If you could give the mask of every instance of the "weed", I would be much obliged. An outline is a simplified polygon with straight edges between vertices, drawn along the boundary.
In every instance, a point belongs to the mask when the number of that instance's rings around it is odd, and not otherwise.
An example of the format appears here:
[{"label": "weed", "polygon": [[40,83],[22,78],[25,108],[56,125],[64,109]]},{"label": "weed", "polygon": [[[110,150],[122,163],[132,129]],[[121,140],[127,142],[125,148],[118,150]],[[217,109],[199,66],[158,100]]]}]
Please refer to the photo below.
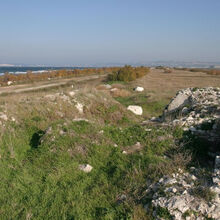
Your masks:
[{"label": "weed", "polygon": [[197,186],[199,187],[195,187],[192,191],[192,194],[197,197],[203,199],[208,202],[209,202],[213,199],[215,198],[216,194],[207,187]]},{"label": "weed", "polygon": [[171,220],[172,218],[172,217],[169,212],[166,208],[159,207],[157,210],[157,215],[162,218],[167,220]]}]

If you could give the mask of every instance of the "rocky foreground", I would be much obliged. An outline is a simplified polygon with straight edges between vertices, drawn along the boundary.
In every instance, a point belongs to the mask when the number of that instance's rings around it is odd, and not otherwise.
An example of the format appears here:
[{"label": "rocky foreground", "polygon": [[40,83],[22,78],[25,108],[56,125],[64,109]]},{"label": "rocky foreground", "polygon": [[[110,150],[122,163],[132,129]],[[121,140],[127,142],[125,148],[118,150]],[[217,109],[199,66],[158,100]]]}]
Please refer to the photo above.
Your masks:
[{"label": "rocky foreground", "polygon": [[151,185],[147,190],[147,192],[153,199],[152,204],[155,209],[154,214],[156,218],[161,209],[167,210],[167,214],[172,218],[179,220],[184,219],[220,219],[220,146],[220,122],[220,88],[189,88],[179,91],[175,97],[171,101],[164,111],[163,116],[158,119],[153,119],[153,121],[159,121],[165,124],[173,126],[180,126],[191,135],[197,136],[209,144],[210,148],[208,154],[214,158],[214,164],[212,178],[210,179],[198,168],[191,167],[189,172],[183,172],[180,168],[178,173],[174,173],[170,176],[165,176],[156,183]]}]

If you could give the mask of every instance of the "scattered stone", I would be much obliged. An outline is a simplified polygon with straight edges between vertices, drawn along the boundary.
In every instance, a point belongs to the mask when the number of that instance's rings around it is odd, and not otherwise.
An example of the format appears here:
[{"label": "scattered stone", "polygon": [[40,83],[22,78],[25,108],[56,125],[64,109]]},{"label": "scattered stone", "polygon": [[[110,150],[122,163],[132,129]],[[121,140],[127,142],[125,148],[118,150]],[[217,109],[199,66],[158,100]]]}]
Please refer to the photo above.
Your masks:
[{"label": "scattered stone", "polygon": [[76,94],[75,93],[74,91],[71,91],[67,94],[70,94],[68,95],[72,97]]},{"label": "scattered stone", "polygon": [[92,171],[93,167],[91,165],[87,164],[81,164],[80,166],[79,164],[79,169],[86,173],[88,173]]},{"label": "scattered stone", "polygon": [[88,121],[90,120],[83,118],[76,118],[72,120],[75,122],[82,121],[90,122]]},{"label": "scattered stone", "polygon": [[142,107],[140,106],[133,105],[129,105],[127,109],[131,111],[135,114],[138,115],[142,115],[143,113]]},{"label": "scattered stone", "polygon": [[130,154],[140,151],[143,147],[140,142],[137,142],[137,143],[131,146],[125,147],[123,152],[126,152],[126,154]]},{"label": "scattered stone", "polygon": [[108,90],[112,88],[112,86],[108,84],[102,84],[98,86],[97,85],[97,89],[102,90]]},{"label": "scattered stone", "polygon": [[114,92],[120,90],[117,88],[113,88],[109,91]]},{"label": "scattered stone", "polygon": [[61,136],[65,134],[66,132],[62,130],[60,130],[59,133]]},{"label": "scattered stone", "polygon": [[11,121],[15,122],[16,120],[12,115],[11,120]]},{"label": "scattered stone", "polygon": [[9,120],[8,119],[7,115],[1,112],[0,113],[0,119],[4,120],[5,121]]},{"label": "scattered stone", "polygon": [[219,187],[220,187],[220,156],[216,156],[215,161],[214,171],[213,176],[213,183]]},{"label": "scattered stone", "polygon": [[9,86],[13,84],[13,82],[12,81],[8,81],[7,84]]},{"label": "scattered stone", "polygon": [[107,89],[111,89],[112,87],[112,86],[108,84],[104,84],[106,85],[102,85]]},{"label": "scattered stone", "polygon": [[144,88],[139,86],[137,86],[134,90],[134,91],[139,92],[143,92],[144,90]]},{"label": "scattered stone", "polygon": [[83,104],[82,104],[78,102],[77,102],[75,106],[79,112],[80,113],[82,114],[84,110],[82,109],[84,108]]}]

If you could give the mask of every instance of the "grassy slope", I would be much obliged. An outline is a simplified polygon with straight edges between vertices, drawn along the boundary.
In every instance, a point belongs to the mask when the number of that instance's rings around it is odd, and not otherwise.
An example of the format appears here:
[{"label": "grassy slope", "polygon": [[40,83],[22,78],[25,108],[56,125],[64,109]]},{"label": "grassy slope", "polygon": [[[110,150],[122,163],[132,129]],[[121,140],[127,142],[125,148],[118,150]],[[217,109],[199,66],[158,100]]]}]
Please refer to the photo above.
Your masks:
[{"label": "grassy slope", "polygon": [[[52,134],[44,134],[37,126],[37,122],[32,119],[25,122],[22,126],[11,124],[5,132],[1,140],[1,153],[2,157],[0,171],[1,180],[0,185],[0,189],[1,215],[3,219],[26,219],[29,215],[36,219],[128,219],[133,216],[135,207],[143,202],[138,197],[138,190],[145,186],[147,179],[152,179],[159,178],[158,173],[152,172],[152,166],[157,166],[158,163],[162,162],[169,165],[169,161],[164,161],[163,154],[174,148],[172,139],[166,139],[162,141],[152,140],[158,136],[165,136],[173,131],[162,129],[158,130],[152,127],[153,132],[145,131],[145,127],[133,125],[120,129],[110,125],[100,126],[83,121],[77,122],[73,122],[63,125],[62,121],[54,122],[52,126]],[[123,147],[131,146],[138,141],[143,145],[143,151],[128,155],[122,153]],[[91,164],[94,168],[91,173],[86,174],[78,169],[78,164],[87,163]],[[125,202],[120,204],[117,201],[123,193],[127,198]],[[60,130],[66,131],[64,135],[59,134]],[[42,135],[43,142],[41,145],[39,140]],[[14,127],[13,138],[11,131]],[[115,143],[119,147],[114,147]]]},{"label": "grassy slope", "polygon": [[[151,200],[145,196],[144,192],[149,184],[157,180],[163,175],[171,173],[180,167],[184,169],[188,160],[185,150],[178,143],[183,134],[181,129],[150,126],[142,126],[137,123],[144,119],[140,117],[136,118],[112,98],[100,92],[85,91],[76,98],[86,103],[85,114],[80,116],[76,111],[73,98],[69,103],[59,99],[52,102],[40,98],[40,93],[35,96],[24,95],[19,99],[14,100],[6,97],[2,98],[1,105],[2,112],[6,107],[11,115],[15,114],[17,122],[8,122],[5,127],[2,127],[0,143],[0,205],[0,219],[7,219],[132,219],[152,219],[152,213],[144,211],[144,205]],[[148,101],[147,94],[140,94],[134,93],[129,97],[115,98],[124,105],[139,104],[143,106],[145,114],[149,116],[159,115],[166,100],[160,102]],[[79,164],[87,163],[93,166],[92,172],[86,174],[78,169]],[[122,154],[123,150],[131,150],[137,142],[141,143],[142,149],[129,154]],[[73,117],[88,117],[89,122],[82,121],[78,122],[73,121]],[[59,116],[58,112],[64,112],[64,117]],[[47,130],[51,126],[51,133]]]}]

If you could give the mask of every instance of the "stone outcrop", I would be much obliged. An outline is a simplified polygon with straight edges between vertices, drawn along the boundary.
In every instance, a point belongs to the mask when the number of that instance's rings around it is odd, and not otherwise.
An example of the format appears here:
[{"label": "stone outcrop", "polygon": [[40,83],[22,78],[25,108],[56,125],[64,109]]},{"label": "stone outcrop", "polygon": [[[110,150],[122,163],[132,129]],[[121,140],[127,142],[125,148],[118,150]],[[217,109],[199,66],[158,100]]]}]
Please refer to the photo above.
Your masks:
[{"label": "stone outcrop", "polygon": [[195,168],[191,169],[190,173],[180,171],[180,172],[162,178],[156,183],[150,186],[147,192],[152,197],[152,204],[155,209],[154,215],[158,218],[157,211],[160,208],[166,209],[173,218],[178,220],[185,219],[205,219],[209,218],[214,219],[220,219],[220,88],[206,87],[208,88],[189,88],[180,90],[167,106],[164,111],[163,115],[159,118],[153,119],[150,121],[161,122],[167,125],[176,126],[181,126],[183,130],[189,132],[193,135],[200,138],[205,141],[210,149],[210,154],[215,160],[212,176],[212,181],[201,181],[198,176],[200,170]]},{"label": "stone outcrop", "polygon": [[190,88],[184,89],[179,91],[175,97],[173,98],[164,111],[163,116],[163,120],[168,121],[178,118],[180,125],[187,126],[196,125],[212,119],[220,118],[220,88],[215,88],[210,87],[206,88]]},{"label": "stone outcrop", "polygon": [[215,151],[220,151],[219,147],[220,145],[220,88],[206,87],[208,88],[189,88],[181,90],[177,94],[166,108],[161,119],[165,122],[175,126],[176,125],[182,126],[185,131],[189,131],[193,134],[201,137],[210,142],[210,145],[215,145]]},{"label": "stone outcrop", "polygon": [[[187,219],[205,219],[209,218],[216,219],[220,219],[220,188],[214,184],[209,186],[205,182],[202,186],[202,181],[198,188],[200,180],[196,175],[200,172],[192,166],[190,173],[184,172],[180,169],[178,173],[174,173],[170,176],[165,176],[158,181],[154,184],[150,185],[146,192],[152,198],[152,205],[154,208],[154,213],[155,217],[159,217],[158,214],[158,210],[161,208],[166,209],[174,219],[178,220]],[[146,205],[146,210],[148,207]]]}]

